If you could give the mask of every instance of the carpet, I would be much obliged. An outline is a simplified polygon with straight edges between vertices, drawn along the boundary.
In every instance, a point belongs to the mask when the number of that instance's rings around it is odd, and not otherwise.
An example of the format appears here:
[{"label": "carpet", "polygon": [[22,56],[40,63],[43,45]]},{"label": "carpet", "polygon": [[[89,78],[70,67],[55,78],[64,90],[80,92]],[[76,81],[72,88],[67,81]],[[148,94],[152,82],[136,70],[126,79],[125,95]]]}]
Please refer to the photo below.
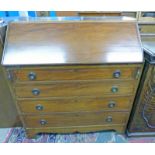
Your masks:
[{"label": "carpet", "polygon": [[1,144],[4,140],[5,142],[6,137],[8,137],[8,135],[10,132],[10,128],[0,128],[0,142]]},{"label": "carpet", "polygon": [[5,138],[4,143],[154,143],[155,141],[155,137],[139,137],[129,138],[124,135],[120,134],[118,134],[115,132],[103,132],[85,133],[81,134],[77,133],[73,134],[40,134],[36,135],[35,139],[30,139],[26,138],[26,136],[25,132],[23,128],[11,128],[7,135],[6,140]]}]

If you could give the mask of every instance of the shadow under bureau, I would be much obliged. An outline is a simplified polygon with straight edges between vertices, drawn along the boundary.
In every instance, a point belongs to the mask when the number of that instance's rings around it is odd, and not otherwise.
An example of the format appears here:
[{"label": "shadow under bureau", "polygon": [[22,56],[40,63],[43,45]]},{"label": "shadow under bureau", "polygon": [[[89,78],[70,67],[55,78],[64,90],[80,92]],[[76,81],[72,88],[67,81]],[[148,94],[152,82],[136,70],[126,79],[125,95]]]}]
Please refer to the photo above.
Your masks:
[{"label": "shadow under bureau", "polygon": [[81,20],[73,21],[68,20],[56,21],[23,21],[13,22],[8,25],[6,41],[2,61],[10,89],[15,100],[19,115],[29,137],[37,133],[43,132],[47,133],[52,132],[56,133],[89,132],[103,130],[115,130],[119,132],[124,132],[126,127],[141,74],[143,66],[143,54],[137,29],[137,25],[134,21],[119,19],[114,19],[102,18],[98,20],[79,18]]}]

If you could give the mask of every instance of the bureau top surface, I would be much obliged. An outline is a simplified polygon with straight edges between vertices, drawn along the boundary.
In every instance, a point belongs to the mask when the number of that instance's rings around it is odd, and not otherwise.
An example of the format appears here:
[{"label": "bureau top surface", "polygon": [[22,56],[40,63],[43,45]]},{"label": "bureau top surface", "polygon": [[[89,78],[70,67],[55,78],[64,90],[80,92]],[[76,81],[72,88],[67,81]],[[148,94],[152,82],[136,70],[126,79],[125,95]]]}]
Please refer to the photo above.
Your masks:
[{"label": "bureau top surface", "polygon": [[3,53],[2,64],[7,66],[8,65],[45,65],[49,64],[53,65],[68,64],[96,64],[119,63],[139,63],[143,62],[143,54],[139,37],[137,29],[137,25],[134,21],[106,20],[89,20],[83,21],[79,20],[57,21],[47,21],[49,22],[35,20],[37,21],[19,22],[21,21],[13,22],[8,24],[7,34]]}]

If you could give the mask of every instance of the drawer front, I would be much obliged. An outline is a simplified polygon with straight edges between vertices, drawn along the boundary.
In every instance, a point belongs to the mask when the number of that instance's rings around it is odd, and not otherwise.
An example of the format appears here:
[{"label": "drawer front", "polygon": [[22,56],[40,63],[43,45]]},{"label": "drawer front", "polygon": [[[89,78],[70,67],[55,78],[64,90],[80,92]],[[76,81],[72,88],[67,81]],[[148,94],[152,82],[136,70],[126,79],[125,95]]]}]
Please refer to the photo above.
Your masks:
[{"label": "drawer front", "polygon": [[29,136],[29,134],[31,135],[35,135],[37,133],[74,133],[81,132],[79,133],[92,132],[100,131],[109,130],[114,130],[118,132],[116,133],[122,133],[124,134],[126,128],[126,124],[111,124],[106,125],[99,125],[78,126],[62,127],[47,127],[39,128],[41,127],[37,128],[26,128],[26,131]]},{"label": "drawer front", "polygon": [[19,106],[22,113],[34,113],[39,114],[43,113],[60,112],[74,112],[91,111],[89,112],[98,111],[102,111],[106,110],[115,111],[119,111],[123,110],[130,111],[130,107],[132,106],[132,101],[131,97],[124,97],[106,98],[97,98],[99,97],[93,98],[88,98],[82,97],[80,98],[64,98],[45,100],[20,100],[17,102]]},{"label": "drawer front", "polygon": [[61,82],[45,84],[24,84],[16,85],[15,90],[16,96],[19,98],[25,98],[52,97],[58,97],[77,96],[102,96],[107,94],[108,95],[121,95],[131,94],[135,91],[134,90],[135,81],[129,81],[123,82],[125,81],[119,82],[112,81],[107,82],[105,81],[103,82],[100,81],[96,82]]},{"label": "drawer front", "polygon": [[44,68],[43,67],[39,68],[34,67],[28,68],[23,68],[18,70],[14,70],[14,74],[16,78],[17,82],[31,81],[46,81],[65,80],[91,80],[110,79],[134,79],[138,68],[134,66],[130,65],[118,65],[112,66],[108,65],[110,66],[102,66],[82,67],[73,67],[69,66],[65,67],[60,67]]},{"label": "drawer front", "polygon": [[72,126],[95,125],[114,124],[123,124],[127,122],[129,113],[125,112],[99,112],[97,113],[72,113],[62,114],[44,115],[37,115],[31,116],[33,115],[24,116],[24,121],[27,128],[36,127],[59,127]]},{"label": "drawer front", "polygon": [[[149,24],[145,25],[140,25],[139,23],[139,28],[141,33],[144,34],[142,33],[146,34],[155,33],[155,29],[154,25]],[[149,37],[149,39],[152,39],[152,37]]]}]

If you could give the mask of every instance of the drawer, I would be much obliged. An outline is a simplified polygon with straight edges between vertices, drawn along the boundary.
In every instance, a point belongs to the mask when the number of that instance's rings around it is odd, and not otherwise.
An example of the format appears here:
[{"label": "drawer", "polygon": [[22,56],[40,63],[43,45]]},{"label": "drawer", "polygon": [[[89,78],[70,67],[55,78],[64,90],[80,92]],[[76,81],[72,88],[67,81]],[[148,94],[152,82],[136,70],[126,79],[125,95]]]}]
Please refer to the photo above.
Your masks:
[{"label": "drawer", "polygon": [[43,113],[62,112],[74,112],[91,111],[89,112],[98,111],[102,111],[106,110],[115,111],[119,111],[123,110],[130,111],[130,109],[132,105],[132,101],[131,97],[122,97],[108,98],[104,98],[94,97],[96,98],[88,97],[82,97],[80,98],[62,98],[46,100],[18,100],[17,102],[19,106],[22,113],[34,113],[39,114]]},{"label": "drawer", "polygon": [[75,66],[57,67],[59,66],[53,67],[39,67],[41,68],[34,67],[28,68],[24,67],[20,69],[16,70],[13,70],[14,75],[17,82],[32,81],[47,81],[66,80],[91,80],[110,79],[133,79],[135,78],[138,67],[142,67],[141,66],[127,65],[109,65],[107,66],[100,65],[96,66],[90,66],[84,67],[86,66],[80,67]]},{"label": "drawer", "polygon": [[[139,23],[139,28],[141,33],[143,33],[148,34],[146,33],[150,34],[150,33],[154,34],[155,32],[155,26],[150,24],[144,25],[140,25]],[[150,36],[149,38],[151,38]]]},{"label": "drawer", "polygon": [[24,121],[26,126],[26,128],[39,127],[59,127],[72,126],[95,125],[114,124],[122,124],[126,123],[128,119],[129,113],[125,112],[99,112],[91,113],[87,112],[89,113],[73,113],[61,114],[43,115],[27,115],[23,116]]},{"label": "drawer", "polygon": [[20,84],[16,85],[15,90],[16,96],[19,98],[26,98],[53,97],[81,96],[98,96],[102,97],[104,95],[122,95],[133,94],[134,92],[135,81],[123,81],[119,82],[115,81],[102,81],[104,82],[98,81],[89,82],[91,81],[87,82],[55,82],[51,83],[33,84],[28,83],[26,84]]},{"label": "drawer", "polygon": [[37,128],[26,128],[26,132],[29,137],[31,138],[33,137],[34,139],[34,135],[38,133],[82,133],[91,132],[111,130],[113,131],[114,130],[118,132],[116,133],[122,133],[124,134],[126,128],[126,124],[108,124],[106,125],[98,125],[78,126],[62,127],[47,127],[39,128],[41,127]]}]

